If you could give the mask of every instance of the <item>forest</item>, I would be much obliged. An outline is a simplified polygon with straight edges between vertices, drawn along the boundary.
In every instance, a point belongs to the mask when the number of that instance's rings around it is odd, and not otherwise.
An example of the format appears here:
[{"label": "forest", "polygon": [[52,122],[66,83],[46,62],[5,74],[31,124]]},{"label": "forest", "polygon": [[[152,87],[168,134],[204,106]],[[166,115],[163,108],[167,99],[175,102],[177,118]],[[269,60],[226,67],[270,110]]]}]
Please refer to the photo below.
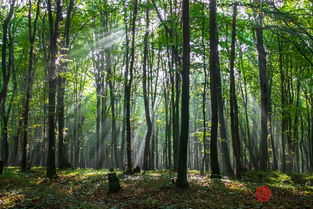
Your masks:
[{"label": "forest", "polygon": [[308,209],[313,208],[313,0],[54,0],[0,0],[0,48],[1,52],[0,101],[0,208],[161,208],[165,209],[196,208],[291,208]]}]

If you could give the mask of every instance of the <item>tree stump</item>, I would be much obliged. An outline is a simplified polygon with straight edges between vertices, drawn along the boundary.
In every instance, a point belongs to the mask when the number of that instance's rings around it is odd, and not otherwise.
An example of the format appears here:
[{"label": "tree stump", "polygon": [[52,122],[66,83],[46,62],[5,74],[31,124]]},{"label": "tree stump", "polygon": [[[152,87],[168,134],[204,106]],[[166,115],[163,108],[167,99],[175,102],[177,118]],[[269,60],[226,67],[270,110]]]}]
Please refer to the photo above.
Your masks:
[{"label": "tree stump", "polygon": [[141,170],[139,166],[137,165],[133,170],[133,172],[134,174],[142,172],[141,171]]},{"label": "tree stump", "polygon": [[141,171],[141,169],[138,165],[133,169],[124,171],[123,174],[126,175],[133,175],[139,173],[140,175]]},{"label": "tree stump", "polygon": [[0,160],[0,174],[3,174],[4,161]]},{"label": "tree stump", "polygon": [[121,188],[119,179],[116,174],[117,173],[110,173],[108,174],[109,186],[109,192],[107,193],[115,193],[119,192]]}]

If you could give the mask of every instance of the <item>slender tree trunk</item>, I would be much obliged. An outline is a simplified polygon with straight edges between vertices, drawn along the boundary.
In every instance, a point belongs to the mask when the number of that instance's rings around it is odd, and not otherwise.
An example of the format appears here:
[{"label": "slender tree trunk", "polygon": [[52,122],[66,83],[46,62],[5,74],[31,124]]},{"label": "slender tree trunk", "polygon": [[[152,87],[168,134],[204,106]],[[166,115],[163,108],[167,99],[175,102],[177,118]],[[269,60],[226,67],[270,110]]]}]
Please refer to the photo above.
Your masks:
[{"label": "slender tree trunk", "polygon": [[308,122],[310,125],[310,131],[311,135],[309,137],[308,141],[310,141],[311,147],[310,147],[308,152],[312,153],[311,154],[310,161],[311,159],[310,166],[310,171],[313,172],[313,121],[312,117],[313,113],[313,96],[312,92],[310,92],[310,96],[311,100],[310,98],[311,104],[311,113],[308,109],[308,114],[309,114],[308,116],[309,120],[308,118]]},{"label": "slender tree trunk", "polygon": [[[125,143],[126,139],[125,135],[127,127],[126,123],[127,111],[127,91],[129,68],[129,36],[127,18],[127,11],[125,7],[124,9],[124,15],[125,33],[125,37],[126,41],[125,45],[125,64],[124,83],[124,87],[125,93],[124,91],[123,110],[123,115],[124,115],[123,119],[122,130],[121,155],[120,157],[121,161],[121,165],[124,169],[124,163]],[[123,6],[126,7],[126,4]]]},{"label": "slender tree trunk", "polygon": [[299,113],[300,97],[300,87],[301,87],[299,79],[298,81],[297,79],[296,96],[295,94],[296,100],[296,104],[294,105],[295,109],[294,121],[293,126],[293,140],[296,151],[295,150],[296,158],[296,172],[300,172],[300,167],[299,145],[299,141],[301,141],[297,138],[299,138],[298,128],[299,124],[299,117],[301,113]]},{"label": "slender tree trunk", "polygon": [[34,23],[32,28],[32,1],[30,0],[27,2],[29,3],[28,20],[29,40],[30,44],[29,53],[29,62],[28,69],[26,77],[26,86],[25,101],[23,109],[23,139],[22,154],[21,165],[21,169],[24,173],[27,169],[27,162],[28,140],[28,125],[29,109],[29,105],[31,98],[31,94],[33,82],[33,76],[35,69],[33,65],[34,57],[34,43],[36,35],[37,19],[38,21],[40,0],[37,0],[37,6],[35,18]]},{"label": "slender tree trunk", "polygon": [[[266,55],[263,42],[263,32],[262,23],[263,19],[262,14],[258,13],[256,16],[256,21],[257,25],[256,32],[256,36],[258,56],[259,70],[259,74],[261,93],[261,124],[260,147],[260,169],[265,171],[268,167],[268,148],[267,144],[268,132],[268,119],[269,105],[267,72]],[[261,3],[261,0],[255,0],[259,3]]]},{"label": "slender tree trunk", "polygon": [[[166,158],[165,156],[166,162],[166,167],[167,169],[171,169],[172,167],[172,156],[171,151],[172,153],[171,147],[172,149],[171,140],[171,110],[169,107],[170,101],[169,90],[168,92],[169,86],[169,82],[167,77],[167,73],[165,70],[165,79],[166,84],[164,88],[164,98],[165,114],[165,118],[166,122],[165,127],[166,132],[165,135],[165,142]],[[162,63],[162,68],[164,72],[164,67]]]},{"label": "slender tree trunk", "polygon": [[202,34],[201,41],[202,39],[203,57],[203,64],[204,78],[202,98],[202,106],[203,126],[203,154],[201,170],[201,174],[203,174],[205,169],[204,168],[205,162],[209,161],[208,160],[208,149],[207,130],[206,111],[206,106],[207,86],[208,80],[207,71],[206,60],[206,56],[205,33],[205,23],[204,10],[205,12],[204,4],[205,4],[203,1],[202,12]]},{"label": "slender tree trunk", "polygon": [[282,153],[282,171],[285,172],[286,170],[286,156],[285,152],[286,152],[285,148],[286,138],[286,124],[285,105],[285,82],[285,76],[283,70],[283,59],[282,50],[283,46],[281,40],[278,40],[279,48],[279,60],[280,78],[280,83],[281,101],[281,118],[282,116],[281,123],[281,135]]},{"label": "slender tree trunk", "polygon": [[110,52],[107,52],[106,55],[106,60],[108,76],[108,81],[110,92],[111,113],[112,115],[112,130],[111,128],[112,134],[111,132],[112,139],[113,153],[112,151],[113,156],[112,157],[115,162],[115,167],[120,167],[119,164],[117,149],[117,137],[116,124],[115,105],[115,100],[114,89],[113,80],[114,76],[112,73],[111,56]]},{"label": "slender tree trunk", "polygon": [[[221,147],[221,158],[223,167],[223,171],[225,175],[229,176],[233,176],[233,170],[231,166],[230,159],[230,158],[227,135],[226,130],[226,126],[224,114],[224,103],[222,95],[223,95],[222,90],[222,85],[220,68],[219,63],[219,56],[217,53],[216,67],[217,65],[216,72],[216,87],[217,93],[216,91],[217,96],[218,108],[218,115],[219,127],[221,142],[220,141]],[[218,34],[216,31],[216,36],[217,46],[218,44]]]},{"label": "slender tree trunk", "polygon": [[8,126],[10,114],[11,114],[13,99],[15,95],[16,89],[17,88],[16,81],[14,66],[14,39],[12,34],[12,32],[13,34],[11,25],[8,30],[9,42],[8,46],[9,50],[8,63],[7,69],[8,74],[7,81],[9,81],[12,73],[13,75],[13,88],[12,95],[10,98],[9,102],[7,104],[7,93],[4,97],[2,101],[0,113],[2,122],[1,124],[2,132],[3,143],[4,165],[8,164],[9,156],[9,144],[8,140],[9,128]]},{"label": "slender tree trunk", "polygon": [[[65,108],[64,101],[65,89],[65,85],[66,81],[64,75],[63,75],[59,73],[57,80],[58,84],[57,104],[58,108],[57,114],[58,118],[58,165],[61,170],[70,166],[68,160],[67,158],[66,160],[66,152],[67,152],[64,139],[64,116]],[[69,3],[67,11],[66,19],[64,36],[65,42],[64,46],[65,50],[63,50],[63,52],[65,60],[68,59],[70,40],[70,33],[69,35],[71,20],[71,15],[74,5],[74,0],[70,0]],[[63,62],[61,67],[62,71],[61,73],[67,72],[68,64],[66,60],[64,64]]]},{"label": "slender tree trunk", "polygon": [[236,175],[239,177],[242,170],[241,155],[241,150],[238,123],[238,107],[236,95],[235,77],[234,72],[235,59],[236,31],[237,6],[236,2],[233,7],[232,34],[231,48],[230,67],[230,109],[231,123],[231,127],[232,139],[233,149],[236,165]]},{"label": "slender tree trunk", "polygon": [[[178,150],[176,137],[177,135],[177,130],[178,132],[176,125],[176,113],[175,96],[175,83],[174,74],[172,71],[170,77],[171,81],[171,104],[170,102],[171,110],[171,116],[172,134],[172,142],[173,148],[172,146],[173,154],[173,169],[175,170],[177,167],[177,154]],[[174,70],[173,67],[172,69]]]},{"label": "slender tree trunk", "polygon": [[156,130],[154,130],[151,138],[151,144],[150,148],[151,146],[149,153],[149,161],[148,165],[149,163],[148,168],[150,170],[154,170],[155,166],[155,148],[156,134]]},{"label": "slender tree trunk", "polygon": [[131,92],[133,76],[134,67],[135,55],[135,42],[136,22],[138,10],[138,0],[134,0],[134,7],[132,23],[132,34],[131,47],[131,51],[130,55],[131,55],[130,65],[129,72],[130,76],[125,90],[126,108],[126,132],[127,152],[127,172],[130,172],[132,169],[132,164],[131,135],[131,126],[130,115],[131,107],[130,109],[131,103]]},{"label": "slender tree trunk", "polygon": [[[152,121],[150,115],[149,94],[149,90],[147,87],[147,80],[149,79],[149,75],[147,75],[147,71],[148,55],[149,52],[148,47],[149,27],[149,9],[147,5],[146,12],[146,31],[144,39],[144,43],[143,68],[143,89],[144,103],[146,119],[147,127],[147,131],[145,139],[144,155],[143,170],[147,170],[149,166],[148,164],[149,160],[150,146],[150,142],[152,134],[152,129],[153,129],[152,125]],[[147,0],[147,4],[150,4],[149,0]]]},{"label": "slender tree trunk", "polygon": [[[100,141],[101,139],[100,146],[100,152],[99,166],[102,167],[104,163],[105,168],[106,167],[108,167],[108,163],[107,163],[109,159],[109,155],[107,154],[106,153],[106,149],[107,149],[109,145],[110,144],[106,142],[106,136],[107,132],[106,127],[107,129],[106,120],[106,111],[107,107],[106,100],[106,88],[104,74],[101,79],[101,116],[100,120],[101,122]],[[105,62],[104,61],[104,54],[101,53],[101,59],[100,57],[101,63]],[[104,70],[105,70],[103,64],[102,64],[101,65],[101,75]]]},{"label": "slender tree trunk", "polygon": [[[179,119],[180,118],[179,111],[180,85],[180,75],[178,70],[178,65],[176,62],[175,81],[175,98],[174,102],[173,111],[175,112],[175,116],[173,119],[174,126],[175,132],[175,136],[173,140],[174,161],[174,170],[177,171],[179,162],[177,161],[179,161],[180,141],[180,136]],[[175,61],[177,60],[175,59],[174,59]]]},{"label": "slender tree trunk", "polygon": [[158,136],[159,132],[159,128],[158,125],[156,129],[155,142],[155,169],[158,170],[159,168],[159,134]]},{"label": "slender tree trunk", "polygon": [[292,130],[293,132],[292,126],[293,128],[292,119],[292,115],[290,111],[288,111],[288,107],[293,105],[293,88],[291,75],[292,73],[292,59],[289,57],[285,57],[287,58],[285,70],[285,93],[286,99],[285,97],[286,107],[286,113],[285,111],[286,117],[286,128],[286,134],[287,150],[286,169],[288,172],[292,172],[294,168],[294,143],[292,139]]},{"label": "slender tree trunk", "polygon": [[8,134],[7,124],[8,122],[8,118],[6,114],[6,102],[8,86],[10,78],[11,72],[10,73],[10,68],[6,66],[7,59],[6,58],[7,52],[6,54],[7,48],[7,37],[9,26],[10,21],[13,15],[14,11],[15,0],[11,0],[10,3],[10,8],[9,12],[2,25],[2,64],[1,62],[2,70],[2,88],[0,94],[0,118],[2,121],[1,131],[2,137],[2,159],[4,163],[5,166],[8,162],[9,151]]},{"label": "slender tree trunk", "polygon": [[58,129],[58,166],[61,170],[62,169],[66,168],[65,149],[64,140],[64,97],[65,90],[64,88],[65,84],[65,80],[62,76],[58,76],[57,81],[58,88],[57,91],[57,107]]},{"label": "slender tree trunk", "polygon": [[[222,95],[223,95],[222,91],[222,87],[221,74],[219,64],[219,56],[217,53],[216,59],[217,57],[216,64],[216,72],[215,70],[216,75],[215,80],[216,78],[216,91],[217,97],[214,99],[217,99],[218,107],[218,115],[219,127],[221,142],[220,141],[221,147],[221,157],[223,168],[222,166],[224,174],[228,176],[232,176],[233,172],[230,161],[230,157],[228,143],[227,137],[225,120],[224,113],[224,103]],[[215,40],[217,45],[218,45],[218,33],[215,28],[215,36],[216,36]],[[216,25],[216,19],[214,24]]]},{"label": "slender tree trunk", "polygon": [[[94,158],[95,160],[94,165],[96,169],[101,169],[100,161],[101,141],[101,83],[102,77],[101,72],[101,68],[99,59],[99,53],[95,50],[93,49],[92,53],[95,61],[93,64],[95,69],[96,69],[95,75],[96,91],[96,140],[94,150]],[[94,34],[95,38],[96,48],[98,48],[99,35],[98,34]],[[74,144],[76,139],[74,136],[73,138],[73,142]],[[76,91],[76,85],[74,82],[75,86],[74,91]],[[76,108],[73,110],[76,111]]]},{"label": "slender tree trunk", "polygon": [[188,187],[187,174],[187,152],[189,133],[189,86],[190,56],[190,36],[189,13],[189,0],[183,0],[183,12],[182,16],[183,26],[183,60],[182,83],[182,90],[181,113],[181,130],[178,163],[177,178],[176,187],[183,188]]},{"label": "slender tree trunk", "polygon": [[301,134],[300,141],[300,145],[299,149],[300,147],[301,161],[301,171],[299,172],[303,172],[308,171],[305,168],[305,156],[307,156],[307,154],[304,148],[303,149],[304,139],[304,125],[303,123],[304,119],[302,115],[300,117],[300,124]]},{"label": "slender tree trunk", "polygon": [[57,177],[55,161],[55,152],[56,148],[55,143],[55,101],[56,89],[57,85],[56,80],[56,57],[58,49],[57,45],[57,41],[59,34],[59,25],[62,15],[62,11],[61,0],[56,0],[56,16],[54,21],[51,0],[47,1],[49,21],[50,31],[50,62],[48,78],[48,86],[49,92],[48,101],[49,105],[48,110],[48,152],[46,168],[46,178],[53,178]]},{"label": "slender tree trunk", "polygon": [[273,75],[272,77],[271,75],[269,94],[270,101],[269,104],[269,131],[271,143],[273,159],[272,166],[272,170],[274,170],[274,171],[278,169],[278,164],[276,155],[276,151],[275,146],[273,134],[273,123],[272,119],[273,111],[271,99],[272,91],[271,92],[272,86]]},{"label": "slender tree trunk", "polygon": [[[311,172],[313,172],[313,122],[312,118],[311,119],[311,132],[310,130],[311,134],[310,140],[311,142]],[[312,117],[313,113],[313,96],[312,92],[310,92],[311,104],[311,117]]]},{"label": "slender tree trunk", "polygon": [[101,79],[99,66],[97,64],[97,68],[96,85],[97,103],[96,105],[97,109],[96,114],[96,154],[95,152],[96,158],[96,168],[99,169],[101,168],[101,165],[99,165],[100,157],[100,149],[101,149],[100,145],[101,135],[100,137],[101,123],[101,96],[100,98],[101,92]]},{"label": "slender tree trunk", "polygon": [[220,171],[218,161],[217,142],[218,120],[218,103],[217,99],[218,95],[218,88],[216,80],[218,76],[218,43],[216,31],[216,0],[210,0],[210,82],[211,104],[212,117],[211,122],[211,140],[210,147],[211,165],[212,173],[211,178],[220,177]]},{"label": "slender tree trunk", "polygon": [[225,175],[229,176],[233,176],[233,170],[231,166],[230,159],[230,157],[228,143],[226,131],[226,127],[224,113],[224,108],[222,94],[221,75],[220,77],[219,68],[217,71],[217,79],[216,79],[218,91],[217,90],[218,98],[217,96],[218,104],[218,113],[219,127],[221,142],[221,155],[223,167],[223,171]]}]

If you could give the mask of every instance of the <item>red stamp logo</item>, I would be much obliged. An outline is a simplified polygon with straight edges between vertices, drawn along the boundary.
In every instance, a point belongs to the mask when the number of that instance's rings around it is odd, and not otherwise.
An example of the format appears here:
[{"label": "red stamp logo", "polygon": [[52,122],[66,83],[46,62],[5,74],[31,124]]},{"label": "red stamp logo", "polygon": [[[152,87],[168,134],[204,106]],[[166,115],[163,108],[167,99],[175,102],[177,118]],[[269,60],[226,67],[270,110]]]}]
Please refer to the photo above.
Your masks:
[{"label": "red stamp logo", "polygon": [[272,193],[269,187],[265,186],[260,186],[256,188],[256,199],[260,202],[265,202],[269,201],[270,197],[271,199]]}]

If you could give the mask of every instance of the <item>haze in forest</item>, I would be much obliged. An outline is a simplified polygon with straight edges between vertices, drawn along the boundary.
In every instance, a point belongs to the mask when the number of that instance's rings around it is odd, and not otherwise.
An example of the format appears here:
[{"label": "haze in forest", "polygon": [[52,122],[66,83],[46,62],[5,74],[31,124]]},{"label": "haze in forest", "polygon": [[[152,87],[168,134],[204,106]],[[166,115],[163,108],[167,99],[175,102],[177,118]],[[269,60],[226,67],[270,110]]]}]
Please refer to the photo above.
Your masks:
[{"label": "haze in forest", "polygon": [[8,0],[0,1],[1,39],[1,81],[0,90],[1,164],[5,167],[16,166],[25,173],[38,166],[46,167],[45,178],[55,178],[58,174],[57,169],[79,168],[110,169],[122,170],[126,174],[133,174],[134,168],[139,167],[143,170],[171,170],[177,172],[175,183],[179,188],[188,186],[188,170],[196,170],[203,174],[208,172],[213,179],[225,176],[240,178],[244,172],[252,170],[305,173],[313,171],[313,44],[313,1],[254,0],[250,1],[217,0],[110,0],[81,1],[75,0]]}]

